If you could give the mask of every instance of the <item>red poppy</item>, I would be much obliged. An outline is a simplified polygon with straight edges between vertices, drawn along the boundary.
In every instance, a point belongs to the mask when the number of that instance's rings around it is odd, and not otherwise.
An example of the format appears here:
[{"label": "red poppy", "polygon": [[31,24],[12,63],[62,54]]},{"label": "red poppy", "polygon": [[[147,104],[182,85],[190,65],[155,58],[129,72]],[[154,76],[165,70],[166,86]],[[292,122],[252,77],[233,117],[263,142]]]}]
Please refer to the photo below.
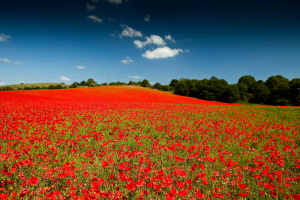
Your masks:
[{"label": "red poppy", "polygon": [[180,196],[186,196],[188,194],[187,190],[184,189],[182,190],[177,194]]},{"label": "red poppy", "polygon": [[28,182],[29,185],[37,185],[39,181],[40,180],[36,177],[31,177]]}]

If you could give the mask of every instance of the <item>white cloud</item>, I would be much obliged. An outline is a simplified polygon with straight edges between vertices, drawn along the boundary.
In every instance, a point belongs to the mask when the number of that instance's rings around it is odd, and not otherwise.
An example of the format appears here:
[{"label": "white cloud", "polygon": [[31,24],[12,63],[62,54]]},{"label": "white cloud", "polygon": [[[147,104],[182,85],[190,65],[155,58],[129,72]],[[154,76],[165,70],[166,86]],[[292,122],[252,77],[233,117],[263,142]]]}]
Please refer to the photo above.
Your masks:
[{"label": "white cloud", "polygon": [[186,49],[185,52],[188,53],[190,52],[189,49]]},{"label": "white cloud", "polygon": [[116,35],[117,34],[111,33],[110,36],[115,37]]},{"label": "white cloud", "polygon": [[23,64],[22,62],[18,61],[14,61],[14,63],[18,65]]},{"label": "white cloud", "polygon": [[140,79],[141,77],[140,78],[137,74],[137,76],[128,76],[129,78]]},{"label": "white cloud", "polygon": [[0,82],[0,85],[5,85],[5,83],[4,82]]},{"label": "white cloud", "polygon": [[93,5],[87,4],[86,6],[88,11],[91,11],[96,9],[97,7]]},{"label": "white cloud", "polygon": [[141,55],[144,57],[150,59],[165,58],[177,56],[176,55],[180,53],[178,52],[183,52],[183,50],[181,49],[170,49],[169,47],[165,46],[163,47],[161,47],[156,49],[152,51],[148,50],[143,54]]},{"label": "white cloud", "polygon": [[[8,59],[4,58],[0,58],[0,60],[4,61],[5,62],[12,63],[12,61]],[[23,64],[22,62],[18,61],[14,61],[13,63],[18,65]]]},{"label": "white cloud", "polygon": [[121,35],[119,35],[120,37],[124,36],[131,37],[141,37],[143,36],[141,32],[139,31],[137,31],[128,26],[124,24],[119,25],[122,27],[123,27],[123,31]]},{"label": "white cloud", "polygon": [[108,21],[115,21],[115,19],[113,18],[108,18]]},{"label": "white cloud", "polygon": [[20,85],[21,83],[26,84],[24,83],[26,82],[22,81],[21,80]]},{"label": "white cloud", "polygon": [[11,60],[4,58],[1,59],[0,57],[0,61],[1,60],[5,62],[11,63]]},{"label": "white cloud", "polygon": [[125,60],[121,60],[120,62],[124,64],[128,64],[134,61],[128,56],[127,56]]},{"label": "white cloud", "polygon": [[171,35],[166,35],[165,38],[167,40],[169,40],[175,43],[176,41],[173,39],[172,39]]},{"label": "white cloud", "polygon": [[148,82],[152,85],[153,85],[157,82]]},{"label": "white cloud", "polygon": [[77,66],[78,69],[85,69],[87,67],[83,66]]},{"label": "white cloud", "polygon": [[86,18],[93,20],[95,22],[99,22],[100,23],[104,21],[96,16],[92,15],[91,15]]},{"label": "white cloud", "polygon": [[71,81],[71,79],[64,76],[60,76],[60,79],[64,81]]},{"label": "white cloud", "polygon": [[159,46],[163,46],[166,45],[163,39],[159,36],[155,35],[151,35],[150,37],[146,37],[147,41],[146,42],[142,42],[138,40],[135,40],[134,43],[138,48],[141,48],[148,44],[154,44]]},{"label": "white cloud", "polygon": [[5,33],[0,33],[0,42],[7,42],[10,37],[11,39],[11,36],[7,35],[3,34]]},{"label": "white cloud", "polygon": [[149,20],[150,22],[150,15],[146,15],[144,18],[144,20],[148,22]]}]

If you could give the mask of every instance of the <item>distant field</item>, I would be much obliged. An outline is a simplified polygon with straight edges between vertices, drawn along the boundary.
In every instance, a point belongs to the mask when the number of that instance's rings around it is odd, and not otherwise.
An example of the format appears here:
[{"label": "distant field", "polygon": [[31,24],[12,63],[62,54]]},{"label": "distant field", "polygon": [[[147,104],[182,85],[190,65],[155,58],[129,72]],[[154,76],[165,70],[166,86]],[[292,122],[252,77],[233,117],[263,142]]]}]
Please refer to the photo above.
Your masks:
[{"label": "distant field", "polygon": [[[42,88],[43,87],[49,87],[51,85],[56,85],[61,83],[33,83],[31,84],[22,84],[10,85],[0,86],[0,88],[3,87],[7,87],[7,86],[11,87],[15,89],[22,88],[22,89],[26,87],[37,87],[37,86]],[[64,87],[65,86],[69,87],[69,85],[64,84],[60,84]]]}]

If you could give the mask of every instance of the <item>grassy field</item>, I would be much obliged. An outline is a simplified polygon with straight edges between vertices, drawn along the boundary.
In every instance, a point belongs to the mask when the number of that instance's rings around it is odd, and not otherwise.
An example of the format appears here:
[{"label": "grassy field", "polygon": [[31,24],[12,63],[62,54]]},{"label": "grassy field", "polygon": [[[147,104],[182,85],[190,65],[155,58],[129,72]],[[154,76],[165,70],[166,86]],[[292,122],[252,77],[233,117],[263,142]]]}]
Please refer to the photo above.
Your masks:
[{"label": "grassy field", "polygon": [[[34,88],[38,86],[38,87],[42,88],[43,87],[49,87],[51,85],[56,85],[61,83],[32,83],[30,84],[22,84],[10,85],[0,86],[0,88],[2,87],[6,87],[8,86],[14,88],[16,91],[19,88],[25,89],[23,88],[27,87],[34,87]],[[69,87],[69,85],[64,84],[60,84],[64,87],[65,86]]]}]

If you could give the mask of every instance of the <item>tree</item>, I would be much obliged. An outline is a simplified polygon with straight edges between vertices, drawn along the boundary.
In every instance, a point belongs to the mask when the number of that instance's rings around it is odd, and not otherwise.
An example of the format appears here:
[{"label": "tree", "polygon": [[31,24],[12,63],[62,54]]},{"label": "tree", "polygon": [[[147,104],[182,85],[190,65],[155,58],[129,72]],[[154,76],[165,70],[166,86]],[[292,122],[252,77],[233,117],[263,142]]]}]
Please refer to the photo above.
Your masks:
[{"label": "tree", "polygon": [[271,96],[271,92],[262,80],[260,80],[255,83],[255,84],[250,85],[252,86],[254,91],[253,96],[250,100],[251,104],[252,103],[268,104],[268,103],[270,100]]},{"label": "tree", "polygon": [[87,86],[87,83],[84,81],[83,81],[79,84],[82,86]]},{"label": "tree", "polygon": [[58,84],[57,85],[53,87],[56,87],[53,89],[62,89],[62,85]]},{"label": "tree", "polygon": [[231,103],[235,103],[239,101],[240,100],[240,96],[238,88],[239,87],[235,84],[231,84],[233,85],[229,85],[226,87],[226,91],[224,93],[223,97],[225,102]]},{"label": "tree", "polygon": [[129,81],[128,85],[135,85],[136,83],[132,81]]},{"label": "tree", "polygon": [[154,85],[154,89],[161,90],[162,90],[162,85],[159,83],[155,83]]},{"label": "tree", "polygon": [[244,102],[248,102],[248,88],[246,84],[242,82],[243,83],[238,83],[237,85],[240,97],[240,100]]},{"label": "tree", "polygon": [[253,91],[250,86],[252,86],[250,85],[256,82],[256,81],[254,77],[250,75],[246,75],[241,77],[240,78],[238,82],[238,84],[241,84],[242,83],[246,85],[250,93],[253,93]]},{"label": "tree", "polygon": [[149,87],[150,85],[149,81],[145,79],[144,79],[141,84],[142,87]]},{"label": "tree", "polygon": [[277,76],[272,76],[268,78],[266,82],[266,86],[271,90],[271,97],[269,100],[268,104],[285,105],[287,105],[290,91],[289,88],[289,83],[288,79],[280,75],[275,75]]},{"label": "tree", "polygon": [[90,87],[94,87],[98,84],[93,80],[95,79],[89,78],[87,81],[87,85]]},{"label": "tree", "polygon": [[71,84],[69,88],[77,88],[78,86],[77,87],[77,82],[73,82],[75,83]]},{"label": "tree", "polygon": [[162,88],[163,91],[170,91],[171,87],[168,85],[163,85]]},{"label": "tree", "polygon": [[174,79],[173,78],[169,85],[174,88],[176,88],[177,84],[179,81],[180,80]]},{"label": "tree", "polygon": [[290,88],[290,95],[289,99],[291,100],[292,105],[299,106],[300,102],[300,78],[294,78],[296,79],[292,79],[289,84]]},{"label": "tree", "polygon": [[178,95],[187,96],[188,96],[189,92],[189,91],[186,81],[188,79],[180,79],[180,80],[177,84],[176,89],[175,87],[175,91],[174,93]]}]

